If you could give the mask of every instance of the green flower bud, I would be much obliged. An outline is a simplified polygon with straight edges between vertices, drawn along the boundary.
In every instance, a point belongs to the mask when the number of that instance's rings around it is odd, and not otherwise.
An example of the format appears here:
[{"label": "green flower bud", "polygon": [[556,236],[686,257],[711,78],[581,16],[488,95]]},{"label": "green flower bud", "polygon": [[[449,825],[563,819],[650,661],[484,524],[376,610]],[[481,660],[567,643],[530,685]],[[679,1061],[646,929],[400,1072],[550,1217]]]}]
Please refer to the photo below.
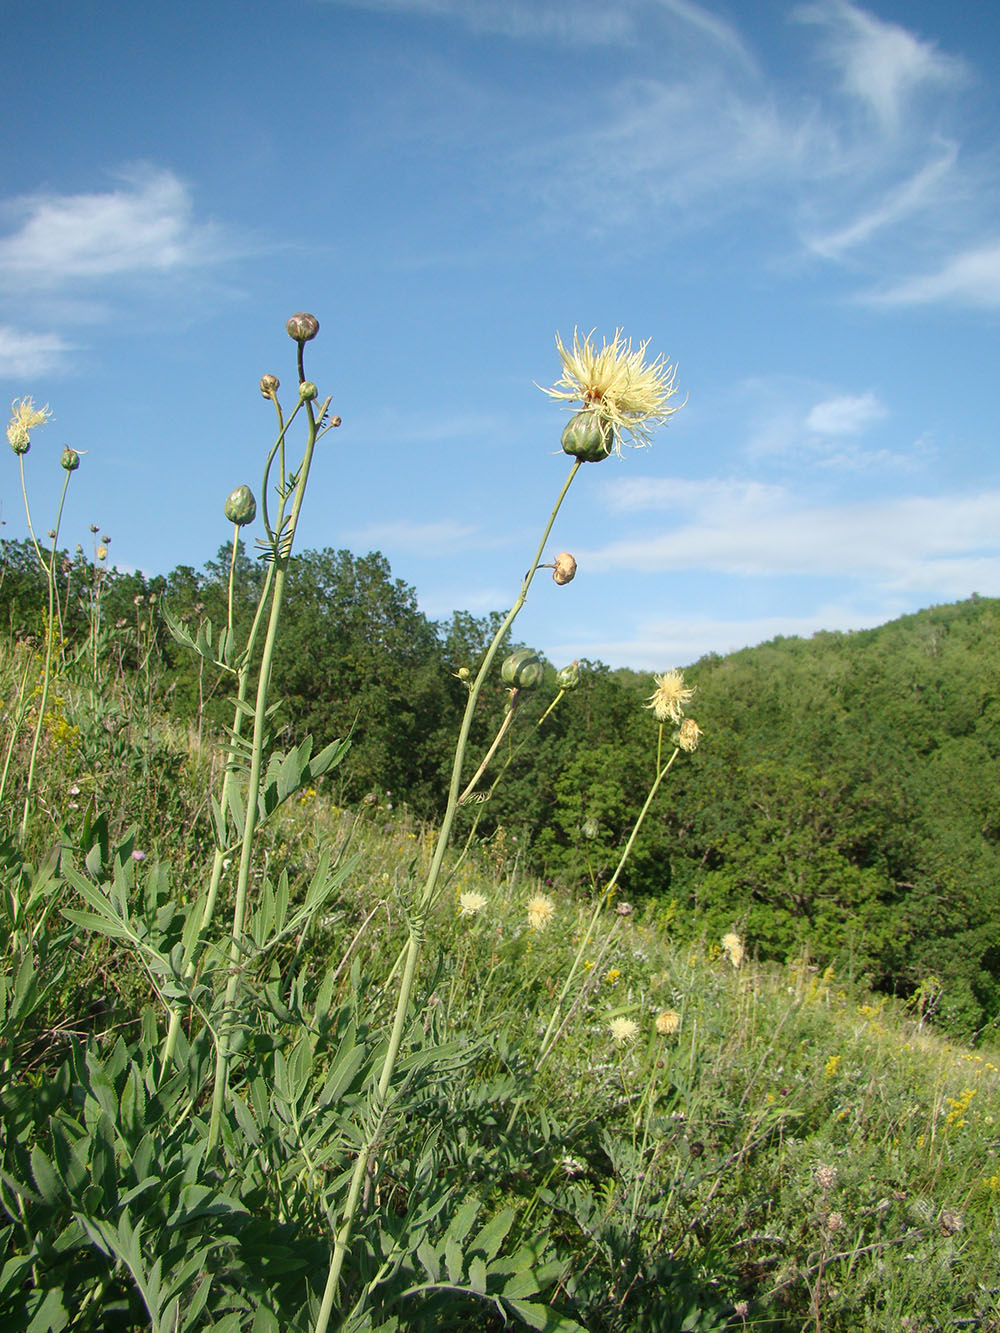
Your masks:
[{"label": "green flower bud", "polygon": [[528,648],[517,651],[506,658],[501,666],[501,676],[504,682],[516,688],[532,688],[541,683],[543,676],[543,665],[538,655]]},{"label": "green flower bud", "polygon": [[317,334],[319,330],[319,322],[312,314],[300,312],[293,315],[286,323],[286,329],[290,337],[299,343],[303,343],[312,340]]},{"label": "green flower bud", "polygon": [[314,382],[304,381],[299,386],[299,397],[304,401],[308,401],[315,400],[318,396],[318,389]]},{"label": "green flower bud", "polygon": [[614,443],[614,434],[611,422],[594,411],[585,409],[571,417],[562,434],[561,445],[564,452],[583,461],[601,461],[611,453]]},{"label": "green flower bud", "polygon": [[255,499],[249,487],[245,484],[239,486],[233,490],[225,502],[224,509],[225,517],[231,522],[239,526],[246,526],[255,520],[257,507]]},{"label": "green flower bud", "polygon": [[280,385],[278,378],[272,374],[265,374],[260,378],[259,385],[262,396],[266,399],[272,399],[276,393]]},{"label": "green flower bud", "polygon": [[584,837],[589,840],[597,838],[599,831],[599,825],[597,820],[593,818],[588,818],[582,826],[581,831]]},{"label": "green flower bud", "polygon": [[574,661],[560,670],[556,677],[556,683],[561,690],[568,691],[576,688],[580,683],[581,675],[578,661]]},{"label": "green flower bud", "polygon": [[79,467],[79,454],[74,450],[68,446],[64,448],[60,461],[61,465],[67,472],[71,472],[75,470]]}]

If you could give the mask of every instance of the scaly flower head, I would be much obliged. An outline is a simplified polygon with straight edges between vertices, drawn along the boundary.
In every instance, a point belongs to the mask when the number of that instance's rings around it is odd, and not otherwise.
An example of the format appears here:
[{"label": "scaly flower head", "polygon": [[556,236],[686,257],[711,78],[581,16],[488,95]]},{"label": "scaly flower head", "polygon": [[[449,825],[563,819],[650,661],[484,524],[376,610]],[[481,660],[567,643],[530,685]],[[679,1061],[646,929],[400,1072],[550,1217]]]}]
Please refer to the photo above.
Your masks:
[{"label": "scaly flower head", "polygon": [[616,1017],[609,1022],[609,1030],[616,1045],[624,1045],[634,1040],[640,1031],[638,1025],[634,1020],[623,1017]]},{"label": "scaly flower head", "polygon": [[684,686],[683,671],[673,670],[662,675],[653,675],[657,687],[645,706],[650,708],[659,722],[671,721],[681,723],[684,705],[694,696],[694,690]]},{"label": "scaly flower head", "polygon": [[36,409],[31,396],[13,401],[11,408],[12,416],[7,428],[7,438],[15,453],[22,454],[27,452],[30,446],[30,431],[36,427],[44,424],[51,417],[51,412],[47,404],[41,408]]},{"label": "scaly flower head", "polygon": [[626,442],[638,448],[650,444],[654,428],[665,422],[678,408],[669,406],[669,399],[676,393],[675,380],[676,369],[661,356],[647,366],[645,360],[648,339],[633,351],[631,340],[626,340],[621,329],[617,329],[612,343],[604,342],[599,351],[592,341],[593,332],[580,341],[578,330],[574,330],[572,349],[567,349],[557,333],[556,343],[563,368],[562,376],[551,389],[543,389],[550,397],[572,404],[579,404],[609,427],[613,435],[613,450],[620,455],[623,436],[628,436]]},{"label": "scaly flower head", "polygon": [[458,902],[459,915],[463,917],[474,917],[486,906],[487,898],[479,892],[467,891],[460,894]]},{"label": "scaly flower head", "polygon": [[679,1031],[681,1020],[679,1014],[673,1010],[665,1010],[658,1014],[655,1021],[656,1030],[659,1035],[671,1035]]},{"label": "scaly flower head", "polygon": [[531,929],[536,930],[541,930],[553,920],[555,913],[554,904],[550,898],[544,895],[536,895],[530,899],[527,910],[528,922]]}]

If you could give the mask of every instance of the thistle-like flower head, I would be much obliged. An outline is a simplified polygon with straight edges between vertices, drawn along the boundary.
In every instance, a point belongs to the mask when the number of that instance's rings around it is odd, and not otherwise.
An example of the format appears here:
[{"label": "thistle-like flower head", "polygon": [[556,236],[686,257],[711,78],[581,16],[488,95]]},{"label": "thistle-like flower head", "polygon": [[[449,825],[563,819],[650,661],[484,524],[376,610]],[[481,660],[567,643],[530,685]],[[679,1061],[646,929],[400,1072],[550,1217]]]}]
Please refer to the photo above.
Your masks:
[{"label": "thistle-like flower head", "polygon": [[35,408],[32,397],[28,396],[12,402],[11,409],[11,419],[7,427],[7,438],[14,451],[19,454],[26,453],[30,445],[30,431],[36,427],[45,424],[51,415],[51,410],[47,404],[41,408]]},{"label": "thistle-like flower head", "polygon": [[480,913],[487,903],[486,897],[477,891],[467,891],[460,893],[458,907],[459,915],[463,917],[474,917]]},{"label": "thistle-like flower head", "polygon": [[527,910],[528,922],[531,929],[537,931],[544,929],[552,920],[555,914],[555,908],[551,899],[545,895],[536,895],[530,899]]},{"label": "thistle-like flower head", "polygon": [[647,365],[644,360],[649,340],[642,342],[635,351],[629,338],[625,340],[622,329],[617,329],[610,345],[605,341],[599,350],[592,341],[593,331],[581,341],[578,330],[574,330],[572,349],[568,349],[557,333],[556,342],[563,368],[563,374],[553,387],[544,390],[549,396],[592,412],[612,429],[614,451],[620,455],[623,441],[638,448],[650,444],[655,427],[665,422],[679,407],[669,407],[669,400],[676,393],[675,380],[676,369],[662,355]]},{"label": "thistle-like flower head", "polygon": [[652,709],[657,720],[662,723],[669,720],[679,724],[682,720],[684,705],[694,696],[694,689],[685,686],[683,672],[675,669],[662,675],[653,675],[657,687],[645,706]]},{"label": "thistle-like flower head", "polygon": [[638,1025],[634,1020],[623,1017],[616,1017],[611,1020],[608,1026],[611,1035],[616,1045],[624,1045],[634,1040],[640,1031]]}]

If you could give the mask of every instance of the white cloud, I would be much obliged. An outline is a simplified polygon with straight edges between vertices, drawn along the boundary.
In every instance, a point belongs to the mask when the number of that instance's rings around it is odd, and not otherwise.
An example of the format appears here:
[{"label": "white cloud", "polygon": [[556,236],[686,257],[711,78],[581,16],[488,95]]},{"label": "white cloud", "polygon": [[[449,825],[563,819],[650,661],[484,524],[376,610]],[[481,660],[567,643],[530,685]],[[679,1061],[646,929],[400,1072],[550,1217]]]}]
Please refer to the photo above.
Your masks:
[{"label": "white cloud", "polygon": [[960,82],[964,77],[964,66],[957,59],[940,53],[933,44],[922,40],[897,24],[884,21],[843,0],[824,0],[820,3],[802,6],[794,13],[799,20],[823,26],[830,33],[826,56],[840,71],[844,91],[868,106],[883,129],[894,132],[899,128],[912,101],[926,89]]},{"label": "white cloud", "polygon": [[858,434],[887,415],[886,409],[873,392],[862,395],[842,395],[825,400],[815,405],[806,416],[805,426],[808,431],[824,436],[838,436]]},{"label": "white cloud", "polygon": [[0,377],[23,380],[52,372],[61,364],[68,353],[73,350],[71,345],[58,334],[24,333],[8,325],[0,325]]},{"label": "white cloud", "polygon": [[667,532],[655,531],[575,554],[593,572],[624,568],[647,574],[706,571],[739,576],[819,576],[861,581],[865,586],[942,598],[967,595],[972,588],[1000,588],[1000,491],[987,491],[973,495],[921,496],[829,506],[806,506],[792,492],[769,488],[766,494],[730,489],[728,503],[705,502],[690,519]]},{"label": "white cloud", "polygon": [[932,160],[915,171],[900,184],[888,187],[884,195],[868,203],[861,214],[831,233],[807,238],[806,244],[816,254],[829,259],[838,259],[848,251],[867,243],[886,228],[897,225],[921,211],[946,203],[954,205],[954,171],[958,156],[958,145],[952,142],[945,142]]},{"label": "white cloud", "polygon": [[909,278],[869,294],[867,299],[873,304],[887,306],[906,306],[943,303],[994,309],[1000,306],[1000,242],[992,242],[951,256],[936,272]]},{"label": "white cloud", "polygon": [[125,175],[121,187],[107,192],[75,195],[35,194],[8,201],[4,210],[20,222],[17,229],[0,239],[0,277],[9,285],[50,288],[74,279],[100,280],[123,275],[172,271],[220,258],[222,237],[217,226],[194,221],[191,191],[170,171],[143,167]]}]

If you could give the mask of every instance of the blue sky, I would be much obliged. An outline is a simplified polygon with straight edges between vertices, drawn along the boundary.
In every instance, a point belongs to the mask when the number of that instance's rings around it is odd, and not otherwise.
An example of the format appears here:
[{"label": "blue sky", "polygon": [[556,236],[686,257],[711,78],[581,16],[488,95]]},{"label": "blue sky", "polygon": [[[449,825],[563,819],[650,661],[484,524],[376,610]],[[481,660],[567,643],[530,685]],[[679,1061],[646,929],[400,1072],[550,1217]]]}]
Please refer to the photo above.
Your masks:
[{"label": "blue sky", "polygon": [[[689,0],[204,0],[198,5],[35,0],[3,7],[11,78],[4,81],[0,232],[0,389],[53,405],[25,463],[39,527],[53,520],[64,442],[86,453],[72,482],[63,531],[71,548],[99,523],[118,565],[156,573],[209,559],[229,534],[221,503],[244,480],[256,490],[273,420],[256,387],[266,370],[294,384],[294,349],[282,326],[293,310],[312,310],[322,323],[307,366],[345,423],[321,445],[301,530],[302,546],[381,550],[433,618],[508,607],[568,466],[557,448],[565,414],[536,388],[558,378],[555,333],[624,331],[675,362],[684,407],[647,448],[582,469],[557,524],[550,554],[571,550],[581,570],[570,586],[536,582],[517,632],[558,664],[578,656],[658,671],[783,634],[866,627],[933,603],[1000,593],[1000,461],[997,446],[997,332],[1000,313],[1000,120],[996,74],[1000,9],[923,3],[696,4]],[[9,453],[0,498],[6,536],[25,534],[15,458]]]}]

